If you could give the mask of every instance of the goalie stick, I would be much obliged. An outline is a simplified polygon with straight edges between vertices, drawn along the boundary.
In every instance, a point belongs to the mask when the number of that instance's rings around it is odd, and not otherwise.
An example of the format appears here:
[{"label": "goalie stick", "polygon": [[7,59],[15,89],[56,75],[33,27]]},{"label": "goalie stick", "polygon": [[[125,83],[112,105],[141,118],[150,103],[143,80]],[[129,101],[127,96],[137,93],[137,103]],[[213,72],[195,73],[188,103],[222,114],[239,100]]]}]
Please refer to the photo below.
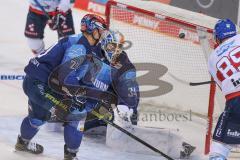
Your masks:
[{"label": "goalie stick", "polygon": [[[100,114],[100,109],[98,111],[95,109],[94,109],[89,113],[91,114],[97,118],[97,119],[102,120],[107,124],[108,124],[119,130],[133,139],[137,141],[143,145],[147,147],[153,151],[160,154],[160,155],[164,157],[168,160],[174,160],[174,159],[164,153],[151,145],[141,139],[128,131],[127,130],[123,128],[111,121],[112,120],[112,116],[110,114],[110,117],[108,112],[105,112],[105,114]],[[106,106],[106,104],[100,103],[99,102],[100,107],[99,108],[105,108],[105,110],[108,110]],[[76,120],[80,120],[81,119],[77,119],[80,117],[76,117]],[[67,122],[69,121],[60,120],[63,122]],[[67,105],[66,103],[65,105]],[[97,108],[99,107],[95,107]]]},{"label": "goalie stick", "polygon": [[211,80],[210,81],[196,82],[189,82],[181,79],[168,72],[168,73],[170,76],[171,77],[175,80],[183,84],[191,86],[196,86],[208,84],[215,83],[215,81]]},{"label": "goalie stick", "polygon": [[[94,109],[90,113],[97,118],[104,121],[105,123],[110,125],[114,127],[127,135],[137,141],[143,145],[147,147],[153,151],[160,154],[162,156],[169,160],[174,160],[174,159],[170,157],[161,151],[149,144],[133,134],[121,127],[116,124],[110,120],[108,119],[112,119],[112,116],[110,116],[107,114],[101,114]],[[105,106],[108,104],[104,103],[100,103],[97,105],[102,105],[100,106],[106,109],[104,110],[109,110],[106,108],[110,108]],[[76,117],[76,120],[80,120],[81,119],[77,119],[81,117]],[[66,122],[68,122],[62,119],[60,120]],[[66,106],[70,106],[66,103],[65,104]],[[74,95],[70,95],[70,96],[74,97]],[[66,94],[68,94],[68,97],[69,95],[67,91]],[[63,90],[64,92],[67,90]],[[62,106],[58,106],[56,107],[60,107]],[[96,108],[98,108],[97,106]],[[108,113],[107,111],[106,113]]]}]

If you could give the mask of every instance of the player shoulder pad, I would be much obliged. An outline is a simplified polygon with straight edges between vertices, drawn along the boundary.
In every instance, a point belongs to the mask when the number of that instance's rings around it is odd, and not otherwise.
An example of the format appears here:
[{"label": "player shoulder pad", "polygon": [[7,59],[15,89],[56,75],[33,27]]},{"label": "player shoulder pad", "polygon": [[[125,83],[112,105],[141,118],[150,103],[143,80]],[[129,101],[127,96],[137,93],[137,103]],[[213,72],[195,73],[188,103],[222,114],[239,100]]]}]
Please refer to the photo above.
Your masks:
[{"label": "player shoulder pad", "polygon": [[69,38],[68,42],[69,40],[70,44],[76,44],[83,35],[81,34],[76,34],[72,35],[67,38]]},{"label": "player shoulder pad", "polygon": [[136,78],[136,71],[131,69],[127,71],[122,74],[119,78],[120,82],[122,80],[135,80]]},{"label": "player shoulder pad", "polygon": [[68,42],[69,38],[67,37],[63,37],[59,39],[58,42],[60,43],[64,43]]},{"label": "player shoulder pad", "polygon": [[76,57],[82,56],[86,55],[86,47],[85,49],[84,45],[80,44],[75,44],[73,45],[67,49],[65,55],[65,59],[64,61],[72,59]]}]

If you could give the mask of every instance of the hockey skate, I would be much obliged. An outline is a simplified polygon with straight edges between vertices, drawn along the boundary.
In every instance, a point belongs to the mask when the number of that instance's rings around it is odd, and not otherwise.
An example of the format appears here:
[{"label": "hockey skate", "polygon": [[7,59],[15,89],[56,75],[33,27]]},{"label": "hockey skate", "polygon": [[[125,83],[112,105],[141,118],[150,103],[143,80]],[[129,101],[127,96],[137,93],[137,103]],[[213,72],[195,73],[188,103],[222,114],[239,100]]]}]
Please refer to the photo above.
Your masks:
[{"label": "hockey skate", "polygon": [[42,153],[44,149],[42,145],[28,141],[24,140],[19,136],[18,137],[17,142],[15,146],[16,151],[21,151],[28,152],[34,154],[40,154]]},{"label": "hockey skate", "polygon": [[64,146],[64,160],[78,160],[77,156],[76,158],[76,153],[72,152],[70,152],[67,148],[65,144]]},{"label": "hockey skate", "polygon": [[192,146],[189,144],[185,142],[182,143],[183,151],[180,152],[180,158],[183,159],[188,159],[193,151],[197,148],[193,146]]}]

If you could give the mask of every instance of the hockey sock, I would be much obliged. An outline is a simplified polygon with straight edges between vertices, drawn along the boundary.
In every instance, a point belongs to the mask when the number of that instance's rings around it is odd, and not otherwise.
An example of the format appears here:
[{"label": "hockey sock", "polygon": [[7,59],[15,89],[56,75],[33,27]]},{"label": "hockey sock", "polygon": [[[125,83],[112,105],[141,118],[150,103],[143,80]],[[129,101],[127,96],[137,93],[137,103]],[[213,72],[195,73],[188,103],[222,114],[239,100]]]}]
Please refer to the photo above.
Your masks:
[{"label": "hockey sock", "polygon": [[78,150],[78,149],[80,146],[83,134],[81,131],[77,130],[78,129],[68,124],[66,126],[65,124],[64,131],[64,137],[65,143],[68,148],[69,149],[74,150]]},{"label": "hockey sock", "polygon": [[35,136],[39,129],[39,128],[44,122],[40,120],[29,118],[31,117],[25,117],[23,121],[22,122],[20,130],[21,135],[21,139],[22,138],[26,140],[30,140]]}]

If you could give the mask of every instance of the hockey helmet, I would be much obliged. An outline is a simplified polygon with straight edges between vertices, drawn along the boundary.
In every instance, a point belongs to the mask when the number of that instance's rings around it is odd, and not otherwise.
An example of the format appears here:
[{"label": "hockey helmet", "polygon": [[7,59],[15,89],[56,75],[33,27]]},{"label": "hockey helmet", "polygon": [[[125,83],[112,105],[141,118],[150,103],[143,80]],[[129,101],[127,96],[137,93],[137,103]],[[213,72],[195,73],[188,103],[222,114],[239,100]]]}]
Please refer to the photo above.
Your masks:
[{"label": "hockey helmet", "polygon": [[220,42],[227,38],[229,38],[235,36],[237,33],[235,24],[229,19],[223,19],[219,20],[216,24],[214,28],[214,34],[213,32],[215,40],[219,40]]},{"label": "hockey helmet", "polygon": [[106,30],[107,26],[105,20],[101,17],[97,15],[93,14],[87,14],[82,18],[81,23],[81,31],[83,32],[87,32],[88,34],[92,34],[92,33],[94,29],[98,29],[100,32]]}]

